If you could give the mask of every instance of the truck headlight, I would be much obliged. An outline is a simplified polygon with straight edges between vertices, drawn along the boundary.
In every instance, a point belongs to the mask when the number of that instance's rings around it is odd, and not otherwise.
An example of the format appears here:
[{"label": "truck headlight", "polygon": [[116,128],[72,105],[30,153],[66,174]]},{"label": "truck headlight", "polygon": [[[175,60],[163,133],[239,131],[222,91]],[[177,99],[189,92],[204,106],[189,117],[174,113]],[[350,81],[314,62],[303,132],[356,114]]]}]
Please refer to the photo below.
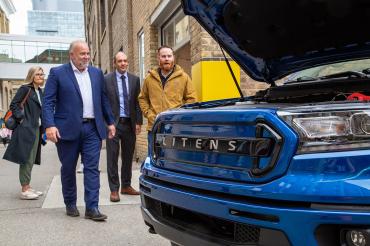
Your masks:
[{"label": "truck headlight", "polygon": [[299,154],[306,153],[330,151],[340,151],[367,148],[370,148],[370,110],[357,110],[355,111],[343,111],[321,112],[304,112],[300,113],[294,112],[279,111],[278,115],[298,133],[299,137],[299,145],[298,152]]}]

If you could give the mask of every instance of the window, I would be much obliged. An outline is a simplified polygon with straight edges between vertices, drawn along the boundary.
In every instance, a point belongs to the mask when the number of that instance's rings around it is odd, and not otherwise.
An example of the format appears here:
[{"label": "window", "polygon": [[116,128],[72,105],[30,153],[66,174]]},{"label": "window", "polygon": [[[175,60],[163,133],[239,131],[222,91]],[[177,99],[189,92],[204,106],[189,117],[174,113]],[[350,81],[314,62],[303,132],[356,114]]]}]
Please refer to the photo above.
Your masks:
[{"label": "window", "polygon": [[166,24],[162,26],[161,30],[162,42],[163,45],[167,45],[171,47],[175,50],[179,49],[179,48],[185,44],[190,40],[189,23],[189,17],[184,15],[183,11],[179,10],[173,17],[174,18],[169,19]]},{"label": "window", "polygon": [[88,31],[91,31],[92,39],[92,44],[90,48],[92,49],[90,50],[97,50],[97,32],[93,30],[96,30],[97,26],[96,28],[97,25],[95,23],[95,19],[94,17],[92,24],[92,28]]},{"label": "window", "polygon": [[139,61],[139,75],[141,83],[142,84],[146,74],[145,69],[145,58],[144,33],[145,32],[141,31],[138,36],[138,47],[139,55],[138,53]]},{"label": "window", "polygon": [[31,61],[37,63],[38,52],[37,47],[37,42],[26,41],[25,44],[25,62],[29,62]]},{"label": "window", "polygon": [[0,40],[0,62],[12,62],[12,50],[11,41],[7,40]]},{"label": "window", "polygon": [[162,32],[163,40],[162,39],[163,44],[167,45],[171,47],[174,47],[175,43],[174,42],[174,23],[172,22],[167,25],[167,26],[163,28]]},{"label": "window", "polygon": [[179,16],[181,17],[177,19],[175,23],[175,44],[178,45],[182,44],[187,41],[188,41],[189,37],[189,17],[187,16]]},{"label": "window", "polygon": [[117,1],[118,0],[111,0],[111,5],[110,3],[111,8],[110,13],[112,14],[115,8]]},{"label": "window", "polygon": [[0,40],[0,63],[46,63],[59,64],[64,63],[69,60],[69,56],[68,51],[69,47],[69,43],[47,42],[28,41],[10,40]]},{"label": "window", "polygon": [[161,32],[161,45],[167,45],[173,48],[176,59],[176,64],[178,64],[183,68],[186,73],[191,74],[191,66],[192,68],[190,53],[190,38],[189,17],[183,13],[182,9],[178,9],[178,11],[174,11],[172,17],[169,17],[166,22],[162,25],[160,30]]},{"label": "window", "polygon": [[105,0],[100,0],[100,9],[101,25],[101,32],[103,33],[106,27],[106,18],[105,11],[106,13],[105,8]]}]

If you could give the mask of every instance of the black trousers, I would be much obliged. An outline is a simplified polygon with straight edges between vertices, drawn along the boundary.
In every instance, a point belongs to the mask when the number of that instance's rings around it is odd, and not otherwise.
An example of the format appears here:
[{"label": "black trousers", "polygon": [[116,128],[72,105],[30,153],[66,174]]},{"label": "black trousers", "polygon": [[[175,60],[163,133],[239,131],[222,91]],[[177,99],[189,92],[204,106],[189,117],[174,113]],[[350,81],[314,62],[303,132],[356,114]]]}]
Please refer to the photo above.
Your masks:
[{"label": "black trousers", "polygon": [[132,171],[132,163],[135,146],[136,138],[135,129],[132,129],[131,123],[129,120],[123,121],[120,120],[116,127],[116,133],[115,137],[106,141],[107,145],[106,147],[107,153],[107,167],[109,186],[111,191],[118,191],[120,187],[120,181],[118,171],[118,164],[119,150],[121,149],[121,188],[127,187],[131,185]]}]

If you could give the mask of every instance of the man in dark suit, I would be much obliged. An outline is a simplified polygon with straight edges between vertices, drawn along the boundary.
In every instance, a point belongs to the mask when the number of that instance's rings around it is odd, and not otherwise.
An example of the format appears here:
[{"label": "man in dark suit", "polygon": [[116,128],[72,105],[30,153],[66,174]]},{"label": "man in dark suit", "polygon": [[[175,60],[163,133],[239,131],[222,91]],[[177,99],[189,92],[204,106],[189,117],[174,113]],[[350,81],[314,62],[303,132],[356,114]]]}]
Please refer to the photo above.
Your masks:
[{"label": "man in dark suit", "polygon": [[51,69],[45,87],[42,113],[43,115],[43,124],[46,129],[47,138],[56,144],[59,158],[62,165],[61,170],[62,191],[66,208],[66,215],[74,217],[79,216],[79,212],[76,206],[77,195],[76,184],[76,163],[81,153],[81,159],[84,164],[84,195],[86,207],[85,218],[97,221],[105,220],[107,216],[101,213],[98,208],[100,182],[98,169],[102,139],[106,138],[107,133],[106,126],[108,130],[109,139],[115,135],[114,120],[107,96],[105,92],[103,72],[99,69],[88,65],[90,60],[90,55],[88,45],[83,41],[78,40],[71,43],[69,53],[71,62]]},{"label": "man in dark suit", "polygon": [[122,162],[121,171],[121,194],[136,195],[141,194],[131,186],[132,168],[133,153],[135,148],[136,136],[141,130],[142,120],[142,116],[138,101],[138,96],[140,92],[140,78],[127,72],[128,62],[126,54],[122,52],[118,52],[115,56],[113,60],[115,71],[106,75],[105,78],[106,89],[115,120],[116,134],[114,138],[107,140],[107,161],[108,179],[111,192],[110,199],[113,202],[121,201],[118,192],[120,187],[120,183],[118,171],[118,159],[119,151],[121,148],[121,158]]}]

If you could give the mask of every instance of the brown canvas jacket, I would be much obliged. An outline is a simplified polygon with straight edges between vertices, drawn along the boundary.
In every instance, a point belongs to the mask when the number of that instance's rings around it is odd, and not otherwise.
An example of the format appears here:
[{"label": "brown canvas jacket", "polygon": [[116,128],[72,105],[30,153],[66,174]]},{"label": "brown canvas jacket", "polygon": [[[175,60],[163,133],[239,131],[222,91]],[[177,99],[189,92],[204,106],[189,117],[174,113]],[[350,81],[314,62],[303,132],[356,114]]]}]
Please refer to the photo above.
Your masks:
[{"label": "brown canvas jacket", "polygon": [[169,109],[177,108],[187,103],[193,103],[197,101],[196,93],[189,75],[185,73],[179,65],[175,65],[175,69],[163,88],[160,77],[158,73],[158,68],[151,70],[146,77],[140,94],[138,98],[143,115],[148,119],[147,131],[151,131],[155,118],[158,114]]}]

